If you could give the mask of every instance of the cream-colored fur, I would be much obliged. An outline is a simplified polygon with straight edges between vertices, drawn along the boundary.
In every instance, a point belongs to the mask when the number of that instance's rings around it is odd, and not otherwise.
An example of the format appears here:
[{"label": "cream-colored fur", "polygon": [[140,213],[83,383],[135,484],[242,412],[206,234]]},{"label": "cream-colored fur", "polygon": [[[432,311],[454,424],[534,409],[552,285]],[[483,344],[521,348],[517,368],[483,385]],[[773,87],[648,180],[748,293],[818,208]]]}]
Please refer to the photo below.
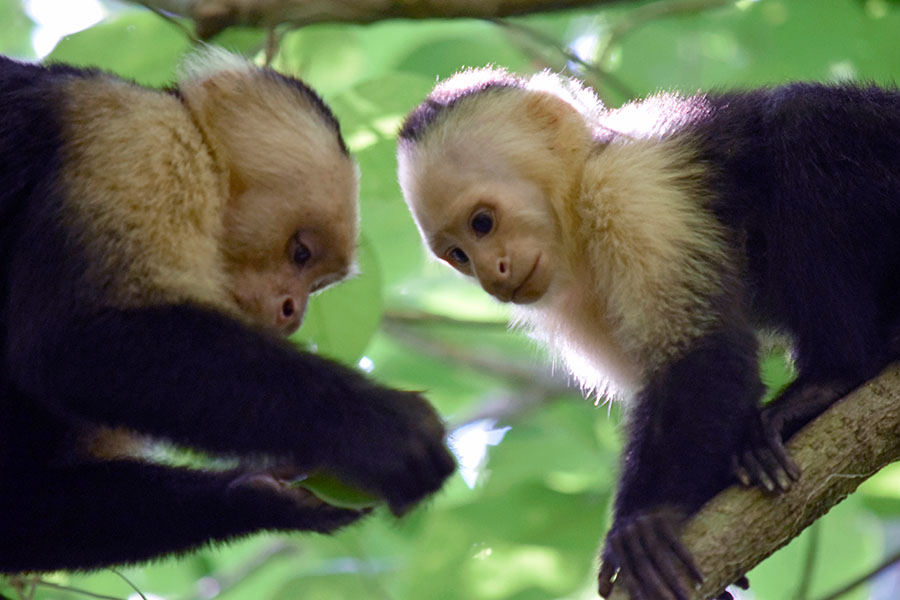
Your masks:
[{"label": "cream-colored fur", "polygon": [[682,352],[714,322],[709,299],[720,291],[722,269],[728,262],[721,228],[704,206],[707,199],[702,190],[703,168],[691,160],[690,150],[677,142],[642,139],[619,138],[592,156],[586,165],[581,193],[573,200],[579,228],[575,233],[581,253],[570,257],[570,262],[588,264],[581,277],[570,279],[540,304],[516,309],[517,320],[560,355],[584,389],[601,392],[615,391],[626,397],[644,384],[647,376]]},{"label": "cream-colored fur", "polygon": [[122,307],[194,300],[239,315],[233,287],[240,282],[239,270],[259,270],[282,261],[288,241],[300,229],[312,230],[329,254],[328,273],[347,273],[352,267],[358,229],[356,164],[340,149],[337,134],[302,94],[225,51],[207,50],[185,62],[180,89],[185,102],[170,94],[149,90],[102,74],[90,79],[74,79],[65,85],[63,109],[65,221],[87,253],[90,302]]},{"label": "cream-colored fur", "polygon": [[67,221],[78,225],[72,230],[80,233],[79,244],[87,250],[89,262],[88,279],[106,298],[110,304],[120,307],[197,300],[227,309],[226,283],[219,246],[223,230],[222,220],[229,191],[227,166],[214,158],[192,118],[177,98],[104,77],[95,79],[75,79],[66,86],[63,121],[65,141],[63,183],[67,199]]},{"label": "cream-colored fur", "polygon": [[[540,186],[554,218],[556,235],[544,240],[546,254],[553,259],[555,275],[547,292],[538,302],[514,307],[514,324],[525,328],[559,357],[588,392],[615,392],[623,398],[642,387],[652,372],[679,355],[714,323],[710,301],[721,290],[722,277],[732,269],[722,229],[707,208],[704,167],[694,159],[692,147],[683,139],[666,137],[672,127],[696,118],[707,110],[702,98],[688,99],[663,95],[614,111],[603,111],[595,97],[575,82],[544,73],[525,81],[523,88],[494,89],[465,98],[437,118],[418,141],[401,140],[398,156],[401,187],[426,243],[433,240],[437,223],[433,218],[452,206],[456,188],[449,180],[435,190],[435,171],[460,172],[460,197],[478,195],[465,179],[473,174],[487,181],[518,177]],[[469,71],[440,85],[469,87],[490,71]],[[511,205],[527,203],[523,197],[498,200]],[[533,210],[531,206],[517,206],[511,210]]]}]

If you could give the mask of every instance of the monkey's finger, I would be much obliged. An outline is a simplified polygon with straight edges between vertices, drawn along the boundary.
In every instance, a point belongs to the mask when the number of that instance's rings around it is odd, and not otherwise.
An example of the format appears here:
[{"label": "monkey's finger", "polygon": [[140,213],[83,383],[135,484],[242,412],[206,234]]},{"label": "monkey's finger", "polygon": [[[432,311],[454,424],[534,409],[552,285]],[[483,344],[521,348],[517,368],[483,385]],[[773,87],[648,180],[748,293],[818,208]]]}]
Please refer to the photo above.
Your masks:
[{"label": "monkey's finger", "polygon": [[598,594],[604,598],[608,597],[614,587],[613,578],[617,569],[612,560],[608,560],[604,558],[601,564],[601,568],[598,574]]},{"label": "monkey's finger", "polygon": [[678,600],[688,600],[687,592],[679,577],[677,568],[672,558],[672,554],[669,550],[665,535],[660,535],[656,527],[648,521],[639,521],[640,528],[643,545],[668,588]]},{"label": "monkey's finger", "polygon": [[765,447],[761,447],[756,449],[755,453],[757,460],[776,487],[775,491],[783,493],[789,489],[792,483],[791,479],[771,448]]},{"label": "monkey's finger", "polygon": [[750,476],[745,467],[741,463],[738,456],[735,455],[731,457],[731,468],[732,472],[740,484],[744,487],[751,487],[752,483]]},{"label": "monkey's finger", "polygon": [[653,559],[652,550],[659,542],[651,528],[649,538],[644,536],[643,525],[647,520],[639,518],[630,529],[630,534],[626,540],[626,551],[630,553],[634,567],[630,578],[641,597],[665,600],[688,600],[679,595],[668,585]]},{"label": "monkey's finger", "polygon": [[774,492],[775,486],[771,479],[761,466],[752,450],[748,450],[743,453],[742,459],[745,466],[755,482],[769,492]]},{"label": "monkey's finger", "polygon": [[801,470],[789,454],[786,449],[782,441],[780,433],[774,427],[767,427],[765,438],[765,445],[771,451],[773,455],[778,461],[781,467],[792,481],[797,481],[801,474]]},{"label": "monkey's finger", "polygon": [[615,552],[623,558],[619,559],[624,563],[619,573],[626,575],[625,584],[633,598],[649,598],[655,600],[678,600],[667,587],[657,573],[644,549],[637,528],[630,527],[628,532],[618,538],[614,546]]},{"label": "monkey's finger", "polygon": [[696,583],[701,584],[705,581],[705,577],[699,568],[690,552],[685,548],[671,523],[664,519],[660,519],[658,523],[658,529],[662,538],[680,560],[692,578]]},{"label": "monkey's finger", "polygon": [[750,588],[750,583],[748,577],[745,575],[736,580],[733,584],[741,589],[746,590]]}]

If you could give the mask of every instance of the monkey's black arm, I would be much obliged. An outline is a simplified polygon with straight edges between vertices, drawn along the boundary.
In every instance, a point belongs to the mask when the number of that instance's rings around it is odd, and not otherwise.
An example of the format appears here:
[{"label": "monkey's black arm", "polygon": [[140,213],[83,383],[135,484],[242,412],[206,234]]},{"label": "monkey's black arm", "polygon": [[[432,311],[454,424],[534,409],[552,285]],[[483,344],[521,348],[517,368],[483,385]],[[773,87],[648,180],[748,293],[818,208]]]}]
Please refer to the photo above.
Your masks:
[{"label": "monkey's black arm", "polygon": [[417,395],[378,386],[354,371],[313,355],[300,353],[281,340],[265,335],[214,311],[186,304],[124,310],[107,309],[87,315],[74,314],[50,327],[16,327],[16,323],[41,323],[39,314],[12,320],[10,358],[14,380],[21,388],[64,417],[129,428],[186,445],[221,453],[267,454],[285,457],[300,469],[325,468],[357,484],[382,494],[398,511],[438,488],[454,464],[443,443],[443,426],[431,407]]},{"label": "monkey's black arm", "polygon": [[135,461],[111,461],[82,463],[50,468],[44,463],[26,461],[19,465],[22,470],[0,471],[5,488],[0,497],[0,513],[10,517],[0,520],[0,572],[47,571],[63,569],[88,569],[143,561],[165,553],[186,551],[212,541],[219,541],[265,529],[329,532],[362,516],[364,512],[334,508],[303,495],[301,490],[266,490],[247,485],[235,485],[236,474],[230,471],[216,472],[169,468]]},{"label": "monkey's black arm", "polygon": [[730,459],[745,437],[764,389],[758,375],[755,338],[749,328],[734,326],[710,334],[695,342],[690,352],[657,372],[639,394],[628,418],[629,438],[627,442],[613,525],[607,538],[599,583],[600,595],[608,595],[612,588],[611,576],[619,569],[617,582],[621,581],[642,598],[685,598],[684,569],[694,578],[699,578],[691,559],[682,549],[677,535],[682,523],[706,501],[731,482]]}]

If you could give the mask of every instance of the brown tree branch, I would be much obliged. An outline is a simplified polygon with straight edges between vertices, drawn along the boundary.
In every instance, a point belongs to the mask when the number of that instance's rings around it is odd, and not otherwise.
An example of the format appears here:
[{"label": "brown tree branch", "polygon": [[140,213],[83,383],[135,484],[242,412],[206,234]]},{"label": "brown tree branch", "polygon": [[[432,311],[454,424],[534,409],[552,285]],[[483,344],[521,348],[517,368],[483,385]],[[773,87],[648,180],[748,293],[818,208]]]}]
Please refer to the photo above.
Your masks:
[{"label": "brown tree branch", "polygon": [[140,3],[170,14],[193,19],[199,37],[207,38],[230,26],[246,26],[270,28],[285,24],[295,26],[326,22],[369,23],[385,19],[466,18],[499,18],[533,13],[617,3],[625,0],[146,0]]},{"label": "brown tree branch", "polygon": [[[768,496],[757,490],[745,490],[735,487],[725,490],[704,506],[687,525],[683,533],[683,540],[707,578],[705,584],[691,595],[692,600],[706,599],[737,579],[784,545],[851,493],[866,479],[888,464],[900,459],[900,365],[895,364],[838,403],[796,435],[787,448],[803,470],[802,477],[787,494],[776,497]],[[629,594],[617,587],[610,600],[626,600]]]}]

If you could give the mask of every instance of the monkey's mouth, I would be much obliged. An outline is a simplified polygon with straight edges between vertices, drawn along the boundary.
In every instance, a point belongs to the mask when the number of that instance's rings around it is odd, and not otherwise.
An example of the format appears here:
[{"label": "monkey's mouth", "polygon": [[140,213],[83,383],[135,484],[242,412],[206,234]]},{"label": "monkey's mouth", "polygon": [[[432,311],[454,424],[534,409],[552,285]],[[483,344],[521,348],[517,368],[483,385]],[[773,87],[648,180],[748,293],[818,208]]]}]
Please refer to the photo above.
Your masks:
[{"label": "monkey's mouth", "polygon": [[541,254],[539,254],[536,259],[531,269],[525,277],[513,291],[510,298],[510,301],[517,304],[527,304],[535,302],[541,297],[541,293],[534,294],[534,291],[529,292],[526,288],[535,272],[536,272],[541,261]]}]

